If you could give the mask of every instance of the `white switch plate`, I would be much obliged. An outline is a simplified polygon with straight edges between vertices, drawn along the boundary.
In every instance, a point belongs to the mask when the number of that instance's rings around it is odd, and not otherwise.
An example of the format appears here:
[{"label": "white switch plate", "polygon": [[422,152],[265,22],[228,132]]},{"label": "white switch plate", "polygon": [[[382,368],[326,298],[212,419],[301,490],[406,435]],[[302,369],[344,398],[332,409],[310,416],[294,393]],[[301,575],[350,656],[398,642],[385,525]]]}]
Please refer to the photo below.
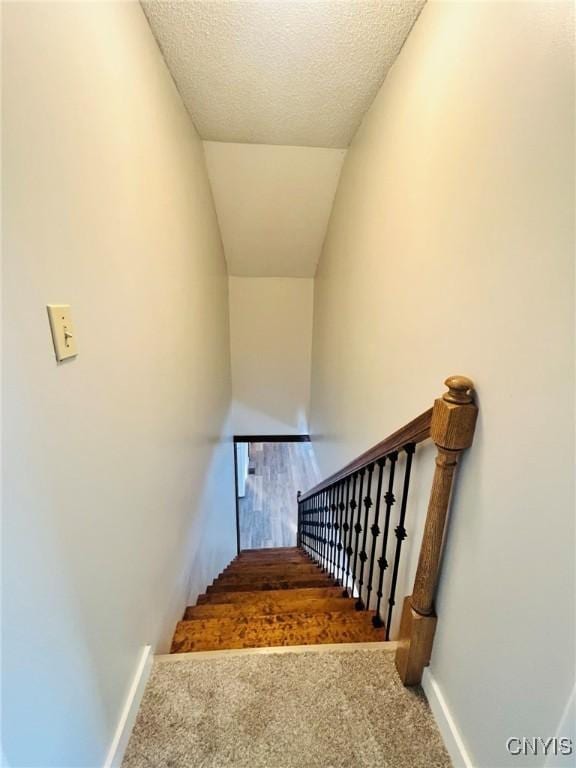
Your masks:
[{"label": "white switch plate", "polygon": [[56,358],[58,362],[77,355],[77,348],[75,334],[72,322],[70,307],[69,305],[48,305],[47,307]]}]

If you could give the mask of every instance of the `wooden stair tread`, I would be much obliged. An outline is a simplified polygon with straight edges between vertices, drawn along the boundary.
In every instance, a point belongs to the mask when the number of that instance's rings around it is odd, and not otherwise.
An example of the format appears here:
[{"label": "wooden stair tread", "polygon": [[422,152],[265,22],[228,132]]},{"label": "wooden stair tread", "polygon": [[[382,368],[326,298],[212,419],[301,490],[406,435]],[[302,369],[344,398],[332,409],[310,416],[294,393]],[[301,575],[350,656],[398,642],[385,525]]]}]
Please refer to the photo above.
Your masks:
[{"label": "wooden stair tread", "polygon": [[178,622],[173,640],[172,652],[182,652],[241,648],[352,642],[364,642],[381,641],[385,639],[385,630],[373,628],[372,621],[373,612],[355,612],[295,613],[277,614],[266,616],[226,619],[221,617]]},{"label": "wooden stair tread", "polygon": [[321,580],[332,579],[332,576],[317,569],[313,571],[293,572],[282,571],[257,573],[246,572],[235,572],[222,574],[214,580],[213,584],[240,583],[245,583],[272,582],[276,581],[281,582],[294,582],[302,580]]},{"label": "wooden stair tread", "polygon": [[[308,597],[292,598],[292,591],[286,591],[281,594],[291,597],[291,600],[283,601],[279,598],[259,601],[236,603],[208,603],[187,607],[184,616],[184,621],[215,617],[234,618],[286,613],[303,612],[308,614],[347,611],[355,611],[354,601],[341,597],[324,597],[318,598]],[[266,591],[264,595],[270,595]]]},{"label": "wooden stair tread", "polygon": [[255,568],[278,567],[289,567],[304,566],[314,564],[310,559],[302,559],[290,558],[292,559],[280,560],[277,559],[273,560],[235,560],[226,568]]},{"label": "wooden stair tread", "polygon": [[250,575],[259,576],[277,574],[283,574],[296,575],[304,573],[320,573],[322,572],[318,565],[311,563],[280,565],[279,564],[269,565],[236,564],[229,566],[221,572],[220,576],[241,575]]},{"label": "wooden stair tread", "polygon": [[222,592],[213,592],[198,596],[197,604],[202,605],[210,603],[251,603],[255,604],[267,602],[273,600],[287,606],[292,600],[336,597],[342,595],[342,587],[333,586],[327,587],[296,588],[291,590],[277,590],[259,591],[261,590]]},{"label": "wooden stair tread", "polygon": [[334,585],[334,581],[326,576],[311,576],[308,578],[300,577],[296,579],[284,580],[279,579],[233,580],[219,580],[207,587],[207,593],[219,592],[279,590],[280,589],[291,589],[320,586],[329,586]]},{"label": "wooden stair tread", "polygon": [[286,555],[273,554],[257,555],[247,555],[241,554],[236,556],[232,562],[235,563],[284,563],[291,560],[295,560],[297,562],[312,562],[311,558],[303,552],[299,553],[291,552]]},{"label": "wooden stair tread", "polygon": [[277,547],[273,548],[266,548],[248,549],[244,549],[240,551],[240,556],[247,554],[264,554],[262,553],[271,554],[280,554],[280,555],[292,553],[300,554],[304,555],[305,554],[301,548],[297,547]]}]

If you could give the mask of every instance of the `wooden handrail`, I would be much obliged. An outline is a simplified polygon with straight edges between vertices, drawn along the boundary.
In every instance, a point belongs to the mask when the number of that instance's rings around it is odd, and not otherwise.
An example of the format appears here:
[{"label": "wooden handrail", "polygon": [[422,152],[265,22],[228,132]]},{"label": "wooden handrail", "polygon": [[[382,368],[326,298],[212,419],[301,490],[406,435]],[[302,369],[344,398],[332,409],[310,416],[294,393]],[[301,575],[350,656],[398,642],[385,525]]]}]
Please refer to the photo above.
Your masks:
[{"label": "wooden handrail", "polygon": [[422,442],[430,437],[431,424],[433,409],[430,408],[407,424],[366,451],[344,467],[299,496],[300,501],[304,501],[315,494],[361,469],[410,443],[416,444]]}]

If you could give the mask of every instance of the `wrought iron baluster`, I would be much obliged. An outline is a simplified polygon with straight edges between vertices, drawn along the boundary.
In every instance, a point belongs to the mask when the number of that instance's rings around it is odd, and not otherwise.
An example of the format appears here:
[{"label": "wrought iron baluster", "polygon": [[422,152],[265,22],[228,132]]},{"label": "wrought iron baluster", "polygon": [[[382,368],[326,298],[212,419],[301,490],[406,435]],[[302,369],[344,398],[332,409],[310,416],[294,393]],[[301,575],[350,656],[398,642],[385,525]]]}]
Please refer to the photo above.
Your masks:
[{"label": "wrought iron baluster", "polygon": [[327,543],[327,559],[328,557],[327,568],[328,572],[332,572],[333,564],[333,549],[334,545],[333,538],[333,523],[334,501],[335,487],[331,486],[328,493],[328,503],[327,524],[326,533],[328,542]]},{"label": "wrought iron baluster", "polygon": [[354,548],[354,555],[352,577],[352,596],[356,582],[357,566],[359,551],[359,546],[360,534],[362,531],[361,519],[362,511],[362,503],[364,482],[365,468],[361,468],[359,471],[359,475],[360,479],[357,506],[358,511],[356,524],[354,526],[355,537]]},{"label": "wrought iron baluster", "polygon": [[331,572],[333,577],[335,577],[336,569],[336,559],[337,551],[336,547],[337,521],[337,502],[338,488],[337,484],[332,485],[331,506],[331,511],[330,534],[331,538],[330,551]]},{"label": "wrought iron baluster", "polygon": [[388,486],[384,499],[386,503],[384,527],[381,554],[380,558],[378,559],[379,571],[376,612],[373,621],[374,626],[378,628],[384,625],[380,612],[383,593],[383,585],[385,572],[389,564],[386,556],[392,505],[395,503],[395,497],[393,492],[394,486],[395,469],[398,456],[398,452],[394,452],[388,455],[389,467]]},{"label": "wrought iron baluster", "polygon": [[342,541],[344,517],[344,512],[345,508],[344,503],[345,481],[342,481],[339,486],[339,493],[338,506],[339,512],[337,536],[337,577],[339,585],[343,583],[342,558],[343,543]]},{"label": "wrought iron baluster", "polygon": [[309,504],[310,530],[311,549],[313,554],[313,559],[318,560],[317,523],[317,494],[310,499]]},{"label": "wrought iron baluster", "polygon": [[372,584],[373,580],[375,556],[377,544],[377,539],[380,533],[379,525],[379,518],[381,502],[385,457],[377,461],[378,471],[378,475],[376,497],[376,503],[373,523],[371,527],[372,539],[369,571],[367,587],[366,609],[369,610],[370,606],[371,595],[373,588]]},{"label": "wrought iron baluster", "polygon": [[333,493],[333,506],[331,530],[332,536],[332,573],[335,579],[337,577],[337,557],[338,553],[337,548],[338,522],[338,505],[339,485],[335,483]]},{"label": "wrought iron baluster", "polygon": [[310,499],[309,515],[310,517],[310,529],[311,547],[314,559],[318,561],[318,550],[317,527],[317,494]]},{"label": "wrought iron baluster", "polygon": [[[346,583],[345,585],[344,596],[348,596],[348,584],[351,574],[351,561],[353,553],[352,542],[353,538],[354,516],[354,512],[356,507],[355,494],[356,496],[357,473],[354,473],[352,477],[352,484],[351,497],[348,505],[350,512],[350,517],[348,525],[348,541],[346,549],[347,558],[346,563]],[[348,491],[350,491],[350,487],[348,487]]]},{"label": "wrought iron baluster", "polygon": [[388,603],[388,611],[386,623],[386,640],[389,640],[392,614],[395,601],[395,594],[402,542],[408,536],[404,526],[408,496],[412,460],[415,450],[415,444],[411,443],[404,447],[406,454],[406,463],[400,513],[398,525],[395,530],[396,539],[397,539],[393,570]]},{"label": "wrought iron baluster", "polygon": [[316,559],[319,564],[321,561],[321,553],[320,530],[320,502],[321,494],[316,494],[314,501],[314,527],[315,543]]},{"label": "wrought iron baluster", "polygon": [[303,533],[304,547],[308,551],[310,547],[310,540],[309,536],[310,532],[310,521],[308,513],[308,500],[305,500],[302,504]]},{"label": "wrought iron baluster", "polygon": [[330,517],[331,513],[330,508],[332,501],[332,488],[326,488],[326,508],[324,516],[324,536],[326,543],[324,554],[325,561],[324,567],[329,574],[330,570]]},{"label": "wrought iron baluster", "polygon": [[327,551],[328,547],[327,530],[327,523],[329,504],[329,493],[327,489],[323,493],[322,522],[322,569],[327,572]]},{"label": "wrought iron baluster", "polygon": [[300,545],[305,549],[307,544],[306,533],[306,517],[305,513],[306,503],[305,501],[303,502],[298,499],[299,528]]},{"label": "wrought iron baluster", "polygon": [[[364,522],[362,536],[362,547],[359,554],[360,564],[360,569],[358,587],[358,599],[355,606],[357,610],[363,610],[365,606],[362,598],[364,570],[367,559],[366,547],[368,530],[369,512],[372,505],[371,490],[372,479],[374,468],[374,464],[372,463],[367,466],[367,482],[366,495],[363,500],[364,510]],[[360,521],[361,514],[358,516]]]}]

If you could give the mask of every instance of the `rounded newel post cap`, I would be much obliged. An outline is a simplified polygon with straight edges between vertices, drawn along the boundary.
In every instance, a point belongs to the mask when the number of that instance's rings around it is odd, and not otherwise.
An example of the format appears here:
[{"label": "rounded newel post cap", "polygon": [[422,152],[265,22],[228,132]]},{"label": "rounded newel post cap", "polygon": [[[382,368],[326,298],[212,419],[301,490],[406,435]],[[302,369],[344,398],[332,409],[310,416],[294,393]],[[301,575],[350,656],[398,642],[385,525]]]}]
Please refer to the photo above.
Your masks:
[{"label": "rounded newel post cap", "polygon": [[467,377],[459,375],[454,375],[447,378],[444,383],[448,387],[448,391],[443,395],[442,399],[447,402],[457,404],[469,404],[473,402],[472,391],[474,387],[473,381]]}]

